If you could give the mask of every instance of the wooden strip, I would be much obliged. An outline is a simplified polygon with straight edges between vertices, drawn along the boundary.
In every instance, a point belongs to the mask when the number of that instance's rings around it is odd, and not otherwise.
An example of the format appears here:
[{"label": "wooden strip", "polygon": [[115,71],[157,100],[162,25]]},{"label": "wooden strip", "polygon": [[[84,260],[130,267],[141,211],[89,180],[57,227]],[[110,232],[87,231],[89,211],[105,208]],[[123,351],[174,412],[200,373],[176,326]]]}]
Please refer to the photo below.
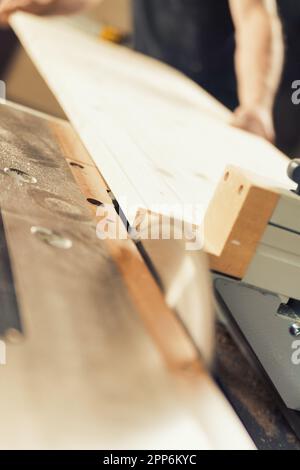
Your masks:
[{"label": "wooden strip", "polygon": [[70,125],[59,123],[55,121],[50,121],[49,126],[62,148],[65,157],[68,163],[76,182],[85,196],[91,211],[95,216],[100,205],[111,204],[111,199],[108,186],[102,177],[91,158],[78,137]]},{"label": "wooden strip", "polygon": [[67,155],[69,160],[76,162],[85,166],[87,165],[94,166],[94,163],[81,141],[76,134],[70,125],[65,121],[60,121],[49,119],[49,125],[51,129],[54,134],[55,138],[59,143],[65,155]]}]

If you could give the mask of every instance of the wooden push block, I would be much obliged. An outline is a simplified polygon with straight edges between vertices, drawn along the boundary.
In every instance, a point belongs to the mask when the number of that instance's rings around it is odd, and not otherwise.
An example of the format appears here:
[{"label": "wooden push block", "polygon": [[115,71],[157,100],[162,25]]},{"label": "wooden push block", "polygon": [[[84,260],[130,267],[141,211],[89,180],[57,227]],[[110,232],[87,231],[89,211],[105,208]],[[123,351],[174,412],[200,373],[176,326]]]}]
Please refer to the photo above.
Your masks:
[{"label": "wooden push block", "polygon": [[210,256],[211,269],[236,278],[243,278],[252,259],[269,221],[278,203],[280,196],[279,191],[268,185],[266,181],[251,173],[230,165],[226,170],[209,205],[205,218],[204,226],[205,248]]}]

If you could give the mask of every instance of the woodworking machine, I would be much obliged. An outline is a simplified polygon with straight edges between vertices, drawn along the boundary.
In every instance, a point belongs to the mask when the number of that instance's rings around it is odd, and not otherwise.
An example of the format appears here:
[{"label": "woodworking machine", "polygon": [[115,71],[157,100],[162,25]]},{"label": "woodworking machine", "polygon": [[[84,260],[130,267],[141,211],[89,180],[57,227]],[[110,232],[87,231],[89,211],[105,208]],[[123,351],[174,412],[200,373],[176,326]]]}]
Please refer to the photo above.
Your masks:
[{"label": "woodworking machine", "polygon": [[293,160],[288,167],[288,175],[297,186],[296,190],[279,189],[254,175],[233,167],[226,169],[224,176],[217,189],[206,215],[205,228],[206,249],[210,255],[215,295],[219,312],[227,321],[233,332],[245,348],[248,355],[268,378],[278,394],[286,416],[297,434],[300,435],[300,204],[299,196],[300,174],[300,160]]},{"label": "woodworking machine", "polygon": [[[300,436],[300,368],[298,364],[300,332],[300,206],[298,193],[293,191],[293,181],[300,185],[299,161],[290,165],[291,189],[276,188],[274,184],[235,167],[227,168],[211,201],[210,197],[216,181],[215,177],[229,163],[256,169],[262,175],[270,174],[284,185],[287,178],[283,177],[285,157],[262,139],[255,138],[239,130],[230,128],[231,115],[205,92],[180,74],[132,52],[96,41],[62,22],[18,14],[11,21],[23,44],[50,87],[103,173],[120,204],[122,196],[128,197],[129,205],[148,210],[152,204],[170,205],[175,202],[209,205],[205,218],[205,248],[210,258],[213,281],[219,312],[226,317],[247,346],[248,350],[277,390],[290,421]],[[169,305],[176,306],[179,314],[201,352],[205,352],[203,336],[210,330],[199,324],[202,316],[197,307],[193,313],[184,300],[168,295]],[[152,257],[146,243],[142,243],[158,275],[163,278],[162,285],[166,291],[174,273],[164,272],[175,259],[171,243],[156,243],[157,258]],[[176,278],[177,286],[186,281],[186,271]],[[65,75],[73,78],[66,85]],[[127,220],[133,221],[124,210]]]},{"label": "woodworking machine", "polygon": [[[187,253],[178,241],[150,240],[143,244],[149,264],[165,292],[166,304],[153,279],[134,250],[131,239],[121,248],[117,241],[100,244],[95,239],[95,225],[86,203],[96,210],[98,205],[111,203],[109,187],[99,184],[101,176],[67,124],[10,106],[0,106],[1,149],[0,286],[0,335],[17,346],[8,346],[9,362],[2,370],[3,381],[0,404],[1,414],[10,431],[0,435],[2,440],[28,448],[34,441],[42,448],[46,442],[56,447],[72,433],[75,445],[97,446],[101,428],[103,442],[110,442],[107,428],[113,434],[119,422],[116,404],[126,413],[135,396],[128,385],[136,383],[135,390],[152,403],[152,387],[156,388],[156,375],[147,375],[146,348],[132,312],[138,312],[163,348],[168,350],[181,375],[198,360],[199,350],[206,363],[210,363],[213,341],[213,319],[211,315],[208,272],[201,253]],[[294,160],[289,167],[289,175],[298,188],[290,191],[280,188],[255,175],[235,167],[226,169],[207,210],[204,222],[205,250],[209,256],[218,310],[248,354],[260,367],[277,391],[289,422],[300,437],[300,226],[300,161]],[[160,365],[157,380],[161,385],[160,394],[170,400],[173,384],[162,380],[165,365]],[[193,389],[193,400],[185,394],[179,397],[193,409],[206,393],[204,387]],[[138,396],[137,414],[127,417],[133,428],[141,430],[140,415],[146,408]],[[73,422],[82,422],[81,415],[86,419],[85,443]],[[155,402],[156,417],[143,416],[143,424],[163,419]],[[52,418],[53,410],[66,416],[59,429]],[[112,400],[107,398],[120,382],[125,390]],[[170,314],[169,307],[179,315],[185,328]],[[15,429],[22,412],[25,429]],[[120,447],[128,423],[124,420],[124,433],[114,444]],[[26,423],[32,423],[32,438],[27,432]],[[142,389],[140,376],[141,370],[146,374]],[[203,371],[199,368],[199,384],[203,383]],[[6,413],[13,401],[14,415]],[[49,433],[40,437],[41,425]],[[124,354],[125,349],[130,352],[130,364]],[[192,345],[186,334],[186,329],[194,341]],[[176,405],[169,416],[179,412]],[[129,376],[121,379],[124,369]],[[109,367],[102,361],[109,357]],[[92,443],[90,437],[91,428],[94,432]],[[76,401],[76,417],[72,407]],[[72,390],[73,401],[68,399]]]}]

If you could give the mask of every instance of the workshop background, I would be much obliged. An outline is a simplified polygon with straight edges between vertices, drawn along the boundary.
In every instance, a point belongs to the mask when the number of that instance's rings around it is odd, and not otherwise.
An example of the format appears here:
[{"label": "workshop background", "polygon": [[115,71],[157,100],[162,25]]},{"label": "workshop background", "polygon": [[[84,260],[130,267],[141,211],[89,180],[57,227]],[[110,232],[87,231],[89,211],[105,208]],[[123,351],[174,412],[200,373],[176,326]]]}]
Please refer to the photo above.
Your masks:
[{"label": "workshop background", "polygon": [[[64,117],[64,114],[56,100],[51,93],[24,50],[19,44],[13,32],[9,30],[2,30],[0,33],[0,78],[6,82],[7,90],[7,99],[47,113],[59,117]],[[101,32],[103,25],[113,26],[125,33],[130,33],[131,29],[131,15],[130,0],[104,0],[99,6],[88,12],[79,19],[76,19],[81,27],[90,28],[92,32],[96,34]]]}]

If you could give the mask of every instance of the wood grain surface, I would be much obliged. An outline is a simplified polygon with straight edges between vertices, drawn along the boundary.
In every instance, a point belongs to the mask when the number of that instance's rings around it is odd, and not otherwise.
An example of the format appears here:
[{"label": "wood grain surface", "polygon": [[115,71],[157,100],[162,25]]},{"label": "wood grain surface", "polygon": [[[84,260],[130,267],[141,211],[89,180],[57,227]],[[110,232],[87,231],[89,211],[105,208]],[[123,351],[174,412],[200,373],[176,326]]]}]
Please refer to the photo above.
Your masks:
[{"label": "wood grain surface", "polygon": [[210,263],[211,269],[233,277],[242,279],[245,275],[254,256],[259,243],[274,212],[280,199],[280,191],[272,186],[268,186],[267,179],[259,178],[254,174],[247,172],[235,167],[227,167],[205,214],[204,233],[206,251],[210,254]]}]

